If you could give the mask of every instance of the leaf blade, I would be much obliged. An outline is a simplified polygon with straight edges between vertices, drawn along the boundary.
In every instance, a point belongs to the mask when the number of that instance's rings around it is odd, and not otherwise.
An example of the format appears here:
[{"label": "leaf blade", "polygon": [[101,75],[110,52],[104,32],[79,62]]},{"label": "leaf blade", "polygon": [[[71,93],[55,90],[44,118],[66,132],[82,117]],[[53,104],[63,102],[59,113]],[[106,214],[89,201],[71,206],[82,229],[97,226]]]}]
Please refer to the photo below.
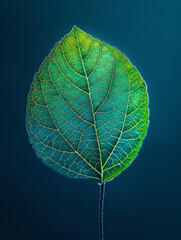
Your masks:
[{"label": "leaf blade", "polygon": [[[148,98],[145,84],[136,68],[135,69],[126,57],[116,49],[111,47],[107,44],[103,43],[87,34],[76,27],[74,27],[70,33],[58,43],[44,62],[35,76],[28,98],[27,117],[27,131],[31,142],[35,150],[40,158],[51,167],[67,176],[73,177],[94,178],[101,182],[112,179],[125,169],[132,162],[136,155],[146,134],[146,130],[148,125]],[[52,167],[50,163],[51,161],[60,166],[59,168]],[[37,132],[40,127],[48,128]],[[64,155],[59,154],[64,148]],[[68,172],[61,171],[67,169]],[[37,123],[32,125],[33,121]]]}]

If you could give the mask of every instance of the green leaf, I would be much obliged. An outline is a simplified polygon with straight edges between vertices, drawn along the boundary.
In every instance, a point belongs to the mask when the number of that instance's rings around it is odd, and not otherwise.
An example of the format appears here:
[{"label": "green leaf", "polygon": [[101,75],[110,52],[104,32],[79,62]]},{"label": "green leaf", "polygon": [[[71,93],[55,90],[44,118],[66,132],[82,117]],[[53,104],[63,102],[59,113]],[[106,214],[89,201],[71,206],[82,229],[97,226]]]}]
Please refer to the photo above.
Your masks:
[{"label": "green leaf", "polygon": [[122,53],[115,48],[92,37],[74,26],[71,32],[56,44],[54,48],[44,61],[39,70],[35,75],[28,98],[26,121],[27,129],[30,141],[38,156],[45,164],[62,174],[75,178],[92,178],[100,182],[110,181],[128,167],[137,155],[147,131],[148,123],[148,98],[145,84],[138,71]]}]

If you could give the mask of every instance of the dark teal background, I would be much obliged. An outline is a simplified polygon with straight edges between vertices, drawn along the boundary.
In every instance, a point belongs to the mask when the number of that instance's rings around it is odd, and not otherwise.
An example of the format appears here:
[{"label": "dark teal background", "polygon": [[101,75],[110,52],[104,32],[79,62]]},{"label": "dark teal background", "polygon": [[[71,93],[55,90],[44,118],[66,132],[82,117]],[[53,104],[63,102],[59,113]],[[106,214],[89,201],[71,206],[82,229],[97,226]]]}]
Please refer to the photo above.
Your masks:
[{"label": "dark teal background", "polygon": [[181,171],[180,136],[181,110],[180,106],[181,72],[181,1],[171,0],[131,0],[107,0],[103,1],[95,0],[60,1],[56,0],[18,0],[14,1],[0,0],[1,12],[0,16],[1,76],[0,84],[1,124],[0,197],[0,240],[98,240],[98,229],[97,225],[99,188],[95,181],[77,180],[72,180],[57,174],[47,167],[38,159],[29,143],[25,128],[25,116],[27,96],[35,73],[46,56],[57,42],[70,31],[74,24],[91,35],[116,47],[124,53],[138,69],[148,85],[150,113],[150,124],[147,136],[138,157],[129,168],[114,180],[106,185],[105,212],[105,240],[173,240],[181,239]]}]

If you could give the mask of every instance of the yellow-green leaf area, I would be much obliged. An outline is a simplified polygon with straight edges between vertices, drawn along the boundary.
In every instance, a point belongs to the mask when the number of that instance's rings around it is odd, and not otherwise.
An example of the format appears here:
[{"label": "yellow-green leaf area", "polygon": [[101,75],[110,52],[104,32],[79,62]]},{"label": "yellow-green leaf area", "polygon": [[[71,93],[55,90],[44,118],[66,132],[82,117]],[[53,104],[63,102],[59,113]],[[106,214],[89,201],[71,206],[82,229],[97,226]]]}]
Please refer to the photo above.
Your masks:
[{"label": "yellow-green leaf area", "polygon": [[138,71],[122,53],[115,48],[94,38],[77,27],[73,27],[72,31],[59,42],[55,46],[51,53],[46,57],[39,70],[35,75],[28,98],[26,121],[28,135],[31,143],[36,153],[42,162],[61,174],[74,178],[94,179],[100,182],[110,181],[128,167],[137,155],[147,131],[148,123],[148,98],[146,86]]}]

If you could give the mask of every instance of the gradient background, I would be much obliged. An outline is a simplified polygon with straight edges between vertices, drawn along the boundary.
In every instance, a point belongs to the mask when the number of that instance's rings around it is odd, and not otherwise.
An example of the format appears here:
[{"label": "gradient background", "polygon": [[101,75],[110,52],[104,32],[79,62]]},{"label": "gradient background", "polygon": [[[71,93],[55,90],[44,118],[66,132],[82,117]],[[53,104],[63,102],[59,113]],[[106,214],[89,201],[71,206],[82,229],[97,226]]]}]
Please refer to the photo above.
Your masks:
[{"label": "gradient background", "polygon": [[25,128],[25,116],[27,96],[35,73],[46,56],[57,42],[70,31],[74,24],[91,35],[116,47],[124,53],[138,69],[147,83],[150,100],[150,125],[148,133],[138,157],[129,168],[113,181],[106,185],[105,214],[105,240],[154,240],[181,239],[181,177],[180,134],[181,110],[180,106],[181,68],[181,1],[171,0],[123,0],[107,0],[103,1],[93,0],[62,1],[54,0],[18,0],[14,1],[0,0],[1,13],[0,15],[1,79],[0,83],[1,125],[0,195],[0,240],[94,240],[98,239],[98,207],[99,187],[94,181],[84,180],[72,180],[57,174],[47,167],[38,159],[29,143]]}]

